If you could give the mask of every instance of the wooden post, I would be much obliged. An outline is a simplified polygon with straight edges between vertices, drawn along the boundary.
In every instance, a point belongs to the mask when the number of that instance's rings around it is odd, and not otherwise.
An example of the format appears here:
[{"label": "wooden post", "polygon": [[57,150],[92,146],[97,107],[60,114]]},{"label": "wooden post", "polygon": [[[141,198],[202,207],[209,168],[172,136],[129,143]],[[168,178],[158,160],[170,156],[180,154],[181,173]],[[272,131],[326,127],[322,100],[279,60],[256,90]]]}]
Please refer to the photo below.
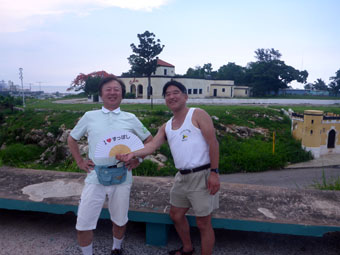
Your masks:
[{"label": "wooden post", "polygon": [[275,154],[275,131],[273,131],[273,148],[272,153]]}]

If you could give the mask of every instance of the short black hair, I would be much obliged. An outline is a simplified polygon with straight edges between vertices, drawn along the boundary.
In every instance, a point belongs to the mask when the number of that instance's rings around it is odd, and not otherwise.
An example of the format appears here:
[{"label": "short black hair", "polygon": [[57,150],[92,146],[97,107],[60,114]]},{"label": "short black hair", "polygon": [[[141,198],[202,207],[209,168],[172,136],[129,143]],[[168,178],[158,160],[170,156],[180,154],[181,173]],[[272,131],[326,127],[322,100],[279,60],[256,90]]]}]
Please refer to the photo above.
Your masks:
[{"label": "short black hair", "polygon": [[173,80],[172,80],[168,82],[164,85],[162,94],[164,98],[165,96],[166,91],[169,86],[175,86],[179,89],[180,89],[182,93],[187,94],[187,90],[185,86],[181,83],[177,81]]},{"label": "short black hair", "polygon": [[115,81],[119,83],[121,87],[122,91],[122,98],[124,98],[126,93],[126,90],[125,85],[123,81],[114,76],[109,76],[105,78],[101,80],[101,81],[98,88],[99,88],[99,94],[101,97],[102,93],[102,89],[105,84],[111,82],[111,81]]}]

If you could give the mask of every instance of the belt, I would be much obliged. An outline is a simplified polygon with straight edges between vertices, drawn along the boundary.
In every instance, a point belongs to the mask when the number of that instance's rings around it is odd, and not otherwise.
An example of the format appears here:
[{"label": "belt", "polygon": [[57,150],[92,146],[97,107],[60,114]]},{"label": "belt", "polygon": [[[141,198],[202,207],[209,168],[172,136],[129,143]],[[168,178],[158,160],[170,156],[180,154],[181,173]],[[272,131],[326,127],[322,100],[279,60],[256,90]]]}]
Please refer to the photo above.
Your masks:
[{"label": "belt", "polygon": [[106,167],[109,168],[119,168],[123,166],[125,164],[123,162],[119,162],[115,165],[113,165]]},{"label": "belt", "polygon": [[188,174],[200,171],[210,168],[210,162],[209,164],[203,165],[192,169],[188,169],[180,170],[178,171],[183,175]]}]

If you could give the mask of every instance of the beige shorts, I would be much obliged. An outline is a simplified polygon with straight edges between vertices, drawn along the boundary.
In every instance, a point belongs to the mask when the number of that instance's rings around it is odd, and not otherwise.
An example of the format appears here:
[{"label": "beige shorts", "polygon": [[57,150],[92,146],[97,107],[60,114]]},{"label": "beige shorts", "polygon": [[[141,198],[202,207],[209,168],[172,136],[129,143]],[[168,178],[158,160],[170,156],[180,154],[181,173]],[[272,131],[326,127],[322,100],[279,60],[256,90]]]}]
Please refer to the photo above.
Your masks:
[{"label": "beige shorts", "polygon": [[192,208],[196,216],[201,217],[207,216],[211,214],[213,210],[217,209],[219,206],[219,191],[215,195],[211,195],[207,187],[208,178],[210,174],[210,170],[208,169],[193,173],[182,175],[179,171],[175,177],[174,184],[170,192],[170,205],[181,208]]},{"label": "beige shorts", "polygon": [[107,195],[108,199],[108,207],[110,214],[111,219],[116,225],[121,226],[125,225],[128,220],[128,215],[129,203],[131,184],[125,184],[125,183],[117,185],[106,186],[98,184],[85,183],[81,196],[80,203],[78,209],[78,213],[76,226],[76,230],[83,231],[96,229],[97,222],[99,218],[103,206]]}]

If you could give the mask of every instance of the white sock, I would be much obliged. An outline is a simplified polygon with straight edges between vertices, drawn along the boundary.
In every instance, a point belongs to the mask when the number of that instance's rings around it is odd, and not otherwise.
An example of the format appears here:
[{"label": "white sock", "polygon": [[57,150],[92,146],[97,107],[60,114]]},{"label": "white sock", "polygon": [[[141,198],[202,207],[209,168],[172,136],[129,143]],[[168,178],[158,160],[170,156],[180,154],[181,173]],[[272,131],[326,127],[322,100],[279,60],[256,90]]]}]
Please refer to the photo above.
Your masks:
[{"label": "white sock", "polygon": [[124,238],[120,239],[115,239],[117,238],[113,237],[113,246],[112,250],[117,249],[121,249],[121,245]]},{"label": "white sock", "polygon": [[93,245],[92,243],[89,245],[84,247],[80,246],[80,247],[82,251],[83,255],[93,255]]}]

